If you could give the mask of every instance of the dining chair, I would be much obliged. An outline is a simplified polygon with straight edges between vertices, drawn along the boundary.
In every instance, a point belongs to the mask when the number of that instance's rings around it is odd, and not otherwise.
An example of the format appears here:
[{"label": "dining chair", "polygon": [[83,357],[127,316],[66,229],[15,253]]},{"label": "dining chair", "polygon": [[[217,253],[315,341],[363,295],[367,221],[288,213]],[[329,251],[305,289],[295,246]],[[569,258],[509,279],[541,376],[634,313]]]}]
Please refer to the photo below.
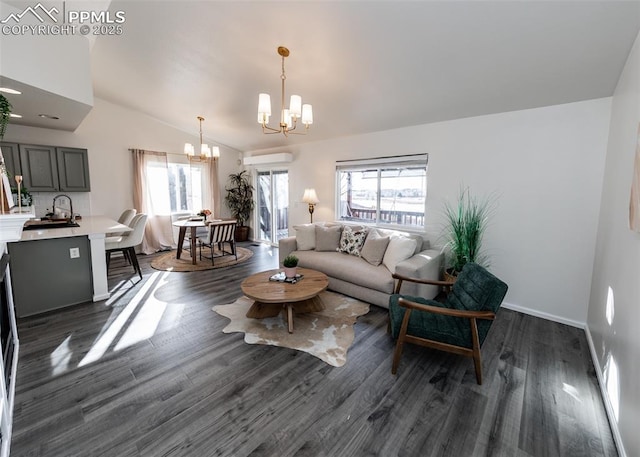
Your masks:
[{"label": "dining chair", "polygon": [[111,237],[105,241],[105,245],[107,265],[107,270],[109,269],[111,254],[113,252],[121,252],[130,259],[134,268],[134,272],[137,272],[142,280],[142,275],[135,251],[135,247],[142,243],[147,217],[144,213],[136,214],[131,222],[131,227],[133,230],[118,237]]},{"label": "dining chair", "polygon": [[[237,261],[237,253],[235,241],[235,232],[237,224],[237,220],[225,220],[227,221],[213,222],[207,226],[208,234],[204,237],[198,237],[200,261],[202,258],[202,248],[206,247],[210,248],[212,264],[214,266],[214,258],[226,255],[234,255]],[[229,245],[230,252],[224,251],[224,245],[225,243]],[[220,253],[219,255],[214,255],[215,250],[215,246],[217,246]],[[210,258],[205,255],[204,258]]]},{"label": "dining chair", "polygon": [[[134,217],[137,213],[137,211],[134,207],[130,209],[127,209],[123,211],[118,219],[118,223],[128,226],[130,225]],[[119,236],[125,233],[123,232],[111,232],[106,234],[107,237],[115,236]]]},{"label": "dining chair", "polygon": [[[134,207],[123,211],[118,219],[118,223],[125,225],[130,227],[130,225],[134,217],[137,213],[137,211]],[[125,234],[127,232],[111,232],[106,234],[105,243],[116,241],[115,238],[119,237]],[[126,251],[122,254],[129,264],[131,264],[131,260]]]}]

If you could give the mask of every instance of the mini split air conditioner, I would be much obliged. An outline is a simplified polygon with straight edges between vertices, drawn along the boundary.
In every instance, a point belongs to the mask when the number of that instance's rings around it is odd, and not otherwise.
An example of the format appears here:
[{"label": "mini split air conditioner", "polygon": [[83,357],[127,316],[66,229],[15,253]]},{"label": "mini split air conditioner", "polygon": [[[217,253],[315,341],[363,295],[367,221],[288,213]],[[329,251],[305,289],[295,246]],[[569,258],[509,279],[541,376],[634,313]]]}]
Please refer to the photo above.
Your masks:
[{"label": "mini split air conditioner", "polygon": [[273,154],[269,154],[247,157],[243,158],[243,165],[255,165],[270,164],[285,163],[289,163],[293,161],[293,155],[290,153],[277,153]]}]

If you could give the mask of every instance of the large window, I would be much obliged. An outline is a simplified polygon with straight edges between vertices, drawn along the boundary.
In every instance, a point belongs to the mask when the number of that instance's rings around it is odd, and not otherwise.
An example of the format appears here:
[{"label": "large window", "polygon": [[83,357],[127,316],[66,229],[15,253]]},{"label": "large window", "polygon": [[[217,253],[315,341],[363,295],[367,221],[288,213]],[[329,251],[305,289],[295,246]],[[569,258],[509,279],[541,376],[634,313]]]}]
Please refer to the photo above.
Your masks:
[{"label": "large window", "polygon": [[425,209],[427,178],[427,154],[354,161],[342,161],[337,163],[338,207],[338,219],[380,225],[390,225],[408,228],[425,228]]},{"label": "large window", "polygon": [[204,208],[203,196],[206,185],[205,181],[207,174],[205,170],[206,162],[199,162],[185,163],[180,156],[169,155],[167,162],[161,161],[148,161],[146,167],[148,191],[148,197],[150,201],[150,205],[155,215],[169,215],[173,213],[189,211],[194,212]]}]

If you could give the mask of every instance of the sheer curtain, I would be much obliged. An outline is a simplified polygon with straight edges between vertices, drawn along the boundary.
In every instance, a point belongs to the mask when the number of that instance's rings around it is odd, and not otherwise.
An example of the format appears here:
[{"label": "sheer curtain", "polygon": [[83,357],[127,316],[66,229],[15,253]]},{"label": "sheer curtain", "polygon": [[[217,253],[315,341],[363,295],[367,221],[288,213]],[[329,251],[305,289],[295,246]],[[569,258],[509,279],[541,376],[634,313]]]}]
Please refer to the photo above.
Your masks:
[{"label": "sheer curtain", "polygon": [[218,158],[201,160],[197,159],[190,160],[182,154],[172,154],[136,149],[132,149],[134,165],[134,190],[133,194],[135,207],[149,216],[141,251],[146,254],[175,247],[171,215],[175,213],[196,213],[203,209],[210,209],[214,217],[219,218],[221,205],[218,175]]},{"label": "sheer curtain", "polygon": [[134,173],[134,190],[133,197],[135,206],[139,211],[148,215],[147,223],[141,249],[143,253],[150,254],[165,249],[169,249],[174,246],[170,213],[171,215],[169,188],[167,157],[166,153],[133,149]]},{"label": "sheer curtain", "polygon": [[208,170],[209,174],[207,182],[208,186],[205,193],[210,197],[210,208],[212,212],[212,216],[215,218],[220,218],[221,210],[221,205],[219,184],[218,171],[218,158],[212,158],[209,162]]}]

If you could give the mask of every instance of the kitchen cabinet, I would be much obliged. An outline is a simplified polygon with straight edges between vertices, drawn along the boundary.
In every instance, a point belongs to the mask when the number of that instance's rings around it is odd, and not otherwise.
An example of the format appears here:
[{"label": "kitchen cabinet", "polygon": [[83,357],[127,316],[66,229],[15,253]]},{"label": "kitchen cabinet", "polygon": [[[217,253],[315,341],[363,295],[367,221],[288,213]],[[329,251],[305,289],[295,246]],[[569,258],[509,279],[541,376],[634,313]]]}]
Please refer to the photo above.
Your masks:
[{"label": "kitchen cabinet", "polygon": [[[17,317],[23,317],[33,315],[76,304],[91,302],[93,294],[91,256],[88,236],[69,237],[15,242],[8,243],[12,285]],[[71,250],[75,250],[77,254],[73,258],[70,254]]]},{"label": "kitchen cabinet", "polygon": [[90,184],[88,160],[88,152],[86,149],[59,147],[56,150],[58,166],[59,190],[68,192],[81,191],[90,191]]},{"label": "kitchen cabinet", "polygon": [[56,148],[52,146],[29,145],[19,144],[21,166],[24,186],[31,191],[59,191],[58,178],[58,172],[56,156]]},{"label": "kitchen cabinet", "polygon": [[5,166],[8,172],[10,177],[12,177],[15,175],[21,175],[20,159],[19,152],[19,148],[17,143],[11,143],[1,142],[0,147],[4,160]]},{"label": "kitchen cabinet", "polygon": [[88,161],[88,153],[86,149],[38,145],[31,145],[19,144],[20,165],[24,186],[31,191],[51,191],[84,192],[90,191],[90,183]]}]

